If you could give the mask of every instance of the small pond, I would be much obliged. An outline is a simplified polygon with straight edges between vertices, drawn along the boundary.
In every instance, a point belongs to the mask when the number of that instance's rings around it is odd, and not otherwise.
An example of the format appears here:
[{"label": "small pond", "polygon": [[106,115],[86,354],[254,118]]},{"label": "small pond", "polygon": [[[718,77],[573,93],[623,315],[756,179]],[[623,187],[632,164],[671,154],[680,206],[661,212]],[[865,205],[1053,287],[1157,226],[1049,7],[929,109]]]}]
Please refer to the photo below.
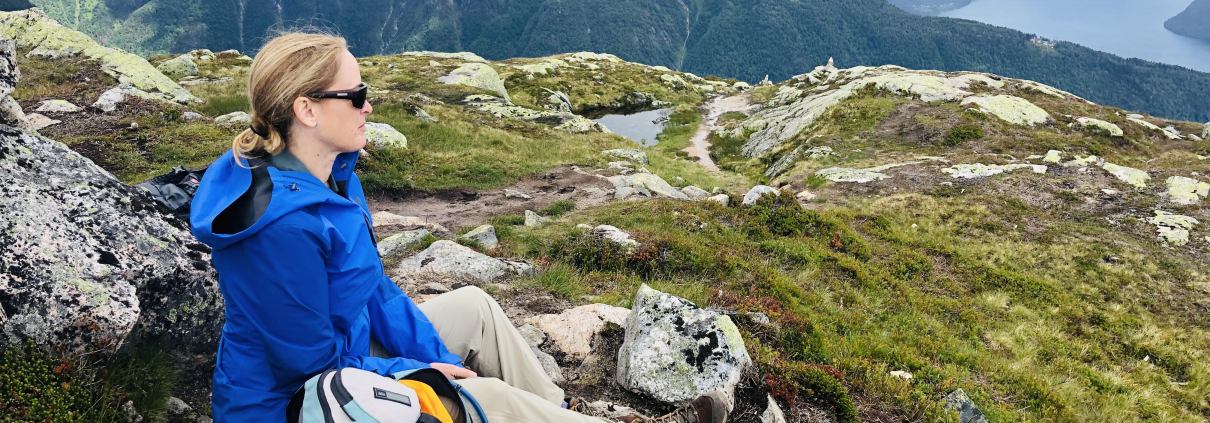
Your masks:
[{"label": "small pond", "polygon": [[658,144],[656,136],[664,130],[664,125],[672,114],[672,109],[660,109],[625,115],[606,115],[597,119],[593,119],[613,132],[635,141],[647,148]]}]

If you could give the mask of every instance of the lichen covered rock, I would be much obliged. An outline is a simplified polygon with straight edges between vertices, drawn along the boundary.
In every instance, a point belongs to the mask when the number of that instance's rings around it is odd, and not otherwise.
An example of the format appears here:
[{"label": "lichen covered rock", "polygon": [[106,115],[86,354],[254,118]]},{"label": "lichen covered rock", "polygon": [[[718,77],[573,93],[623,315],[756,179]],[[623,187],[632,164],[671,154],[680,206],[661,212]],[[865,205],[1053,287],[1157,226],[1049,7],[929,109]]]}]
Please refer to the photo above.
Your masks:
[{"label": "lichen covered rock", "polygon": [[156,68],[166,75],[179,77],[186,76],[196,76],[199,72],[198,66],[188,54],[186,54],[164,62]]},{"label": "lichen covered rock", "polygon": [[418,229],[414,230],[406,231],[390,236],[378,242],[378,249],[380,257],[389,257],[405,249],[419,244],[427,237],[431,235],[430,231],[426,229]]},{"label": "lichen covered rock", "polygon": [[[230,128],[241,128],[249,126],[251,123],[251,117],[245,112],[241,111],[237,111],[231,113],[216,117],[214,122],[219,125]],[[369,128],[367,124],[367,133]]]},{"label": "lichen covered rock", "polygon": [[1106,121],[1085,117],[1076,118],[1076,122],[1072,125],[1082,128],[1114,137],[1120,137],[1124,136],[1123,130],[1115,124]]},{"label": "lichen covered rock", "polygon": [[1166,242],[1171,245],[1178,246],[1182,246],[1188,243],[1190,239],[1190,230],[1200,222],[1193,217],[1181,215],[1177,215],[1156,209],[1155,216],[1149,219],[1152,224],[1156,225],[1159,236]]},{"label": "lichen covered rock", "polygon": [[1145,188],[1152,177],[1145,171],[1109,163],[1104,163],[1102,168],[1122,181],[1138,188]]},{"label": "lichen covered rock", "polygon": [[494,249],[499,245],[498,240],[494,226],[489,224],[485,224],[475,228],[460,237],[460,238],[478,243],[478,245],[485,249]]},{"label": "lichen covered rock", "polygon": [[614,149],[612,150],[606,150],[601,152],[603,154],[628,160],[634,163],[645,165],[650,163],[646,153],[642,150],[638,149]]},{"label": "lichen covered rock", "polygon": [[0,200],[0,269],[0,302],[6,312],[0,315],[3,343],[16,343],[30,338],[40,345],[61,345],[75,352],[99,346],[115,348],[133,333],[161,336],[186,350],[214,352],[223,318],[223,302],[209,258],[209,248],[193,239],[186,224],[166,214],[143,190],[120,183],[114,176],[57,142],[0,126],[0,185],[5,187]]},{"label": "lichen covered rock", "polygon": [[60,113],[74,113],[82,110],[83,109],[65,100],[47,100],[40,103],[34,111],[37,112]]},{"label": "lichen covered rock", "polygon": [[98,99],[92,106],[105,112],[111,112],[116,110],[118,105],[127,101],[128,97],[136,97],[146,99],[153,99],[167,102],[167,98],[161,94],[147,92],[133,86],[126,84],[122,84],[117,87],[108,90],[101,94]]},{"label": "lichen covered rock", "polygon": [[616,380],[621,386],[653,397],[670,404],[679,404],[714,390],[723,390],[730,393],[739,382],[743,368],[751,364],[742,336],[730,318],[713,311],[702,309],[688,301],[653,289],[644,284],[637,293],[629,316],[625,321],[626,337],[618,353]]},{"label": "lichen covered rock", "polygon": [[425,51],[410,51],[401,53],[402,56],[424,57],[442,59],[455,59],[470,62],[487,63],[489,62],[476,54],[469,52],[459,52],[453,53]]},{"label": "lichen covered rock", "polygon": [[365,135],[367,140],[367,144],[373,148],[378,149],[386,147],[397,148],[407,148],[408,144],[407,138],[392,126],[384,123],[366,122],[366,128]]},{"label": "lichen covered rock", "polygon": [[1044,123],[1051,120],[1049,113],[1025,99],[1018,97],[1006,95],[980,95],[966,98],[962,101],[961,105],[976,105],[983,112],[997,117],[1007,122],[1020,125],[1031,126]]},{"label": "lichen covered rock", "polygon": [[866,183],[889,178],[889,176],[881,172],[890,169],[917,163],[915,162],[903,163],[890,164],[863,169],[858,169],[834,167],[823,169],[815,172],[815,175],[819,176],[834,182],[845,182]]},{"label": "lichen covered rock", "polygon": [[104,47],[81,32],[63,26],[46,15],[38,8],[12,12],[0,12],[0,37],[14,40],[18,47],[31,49],[27,56],[39,56],[53,58],[81,55],[98,60],[102,65],[102,70],[120,82],[147,92],[163,94],[165,99],[182,104],[201,103],[199,99],[153,67],[142,57],[114,48]]},{"label": "lichen covered rock", "polygon": [[642,188],[659,195],[670,198],[682,200],[689,200],[688,196],[669,184],[657,175],[646,173],[638,173],[631,175],[622,175],[610,177],[607,179],[614,184],[616,189],[625,187]]},{"label": "lichen covered rock", "polygon": [[437,81],[444,84],[456,84],[469,86],[488,90],[496,93],[503,97],[507,102],[511,103],[511,99],[503,82],[496,70],[490,65],[483,63],[468,63],[459,67],[446,76],[440,77]]},{"label": "lichen covered rock", "polygon": [[1210,193],[1210,183],[1203,182],[1195,179],[1181,176],[1172,176],[1166,180],[1167,188],[1167,192],[1173,202],[1180,204],[1190,205],[1198,203]]},{"label": "lichen covered rock", "polygon": [[1172,133],[1173,132],[1166,131],[1158,126],[1144,120],[1140,118],[1136,118],[1128,117],[1127,120],[1140,126],[1156,131],[1160,133],[1169,139],[1181,139],[1180,135]]},{"label": "lichen covered rock", "polygon": [[1047,167],[1043,165],[1017,164],[999,165],[987,165],[980,163],[972,164],[960,164],[941,169],[941,172],[949,175],[955,178],[976,178],[987,177],[1002,173],[1009,172],[1020,169],[1030,169],[1035,173],[1041,174],[1046,173]]}]

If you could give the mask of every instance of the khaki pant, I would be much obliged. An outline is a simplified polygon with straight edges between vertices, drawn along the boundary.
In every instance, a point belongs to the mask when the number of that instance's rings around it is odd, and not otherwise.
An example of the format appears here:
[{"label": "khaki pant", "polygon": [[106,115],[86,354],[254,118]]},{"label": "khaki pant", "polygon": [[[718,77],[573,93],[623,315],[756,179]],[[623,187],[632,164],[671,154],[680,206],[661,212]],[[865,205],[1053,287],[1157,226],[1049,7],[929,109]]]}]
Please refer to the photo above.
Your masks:
[{"label": "khaki pant", "polygon": [[579,414],[561,407],[564,391],[551,381],[523,337],[513,326],[499,305],[492,297],[476,287],[466,287],[436,297],[420,305],[420,309],[431,321],[450,352],[462,357],[466,366],[481,377],[457,381],[481,403],[490,423],[612,423],[608,420]]}]

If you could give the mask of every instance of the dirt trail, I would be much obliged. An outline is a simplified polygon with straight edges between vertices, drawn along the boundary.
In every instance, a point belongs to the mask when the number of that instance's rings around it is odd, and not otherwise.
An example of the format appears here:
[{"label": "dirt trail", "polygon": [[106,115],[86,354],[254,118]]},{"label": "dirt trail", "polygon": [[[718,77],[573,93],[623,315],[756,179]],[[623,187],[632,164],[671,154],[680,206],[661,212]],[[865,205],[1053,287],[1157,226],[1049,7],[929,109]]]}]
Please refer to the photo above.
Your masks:
[{"label": "dirt trail", "polygon": [[710,144],[707,140],[710,133],[718,128],[715,125],[720,117],[727,112],[746,112],[754,106],[748,94],[740,94],[732,96],[715,98],[706,104],[707,112],[705,118],[691,137],[689,146],[683,150],[693,157],[697,157],[699,164],[711,171],[720,171],[710,156],[709,151]]}]

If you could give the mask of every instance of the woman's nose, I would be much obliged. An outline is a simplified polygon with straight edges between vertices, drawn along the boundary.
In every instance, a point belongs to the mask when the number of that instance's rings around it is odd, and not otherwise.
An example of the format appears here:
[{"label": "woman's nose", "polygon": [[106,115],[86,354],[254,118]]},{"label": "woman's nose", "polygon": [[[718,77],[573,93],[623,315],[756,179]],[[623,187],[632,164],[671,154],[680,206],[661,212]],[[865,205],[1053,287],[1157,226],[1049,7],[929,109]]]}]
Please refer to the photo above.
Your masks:
[{"label": "woman's nose", "polygon": [[372,113],[373,109],[373,107],[371,103],[367,100],[365,103],[363,108],[361,109],[363,114],[367,115]]}]

